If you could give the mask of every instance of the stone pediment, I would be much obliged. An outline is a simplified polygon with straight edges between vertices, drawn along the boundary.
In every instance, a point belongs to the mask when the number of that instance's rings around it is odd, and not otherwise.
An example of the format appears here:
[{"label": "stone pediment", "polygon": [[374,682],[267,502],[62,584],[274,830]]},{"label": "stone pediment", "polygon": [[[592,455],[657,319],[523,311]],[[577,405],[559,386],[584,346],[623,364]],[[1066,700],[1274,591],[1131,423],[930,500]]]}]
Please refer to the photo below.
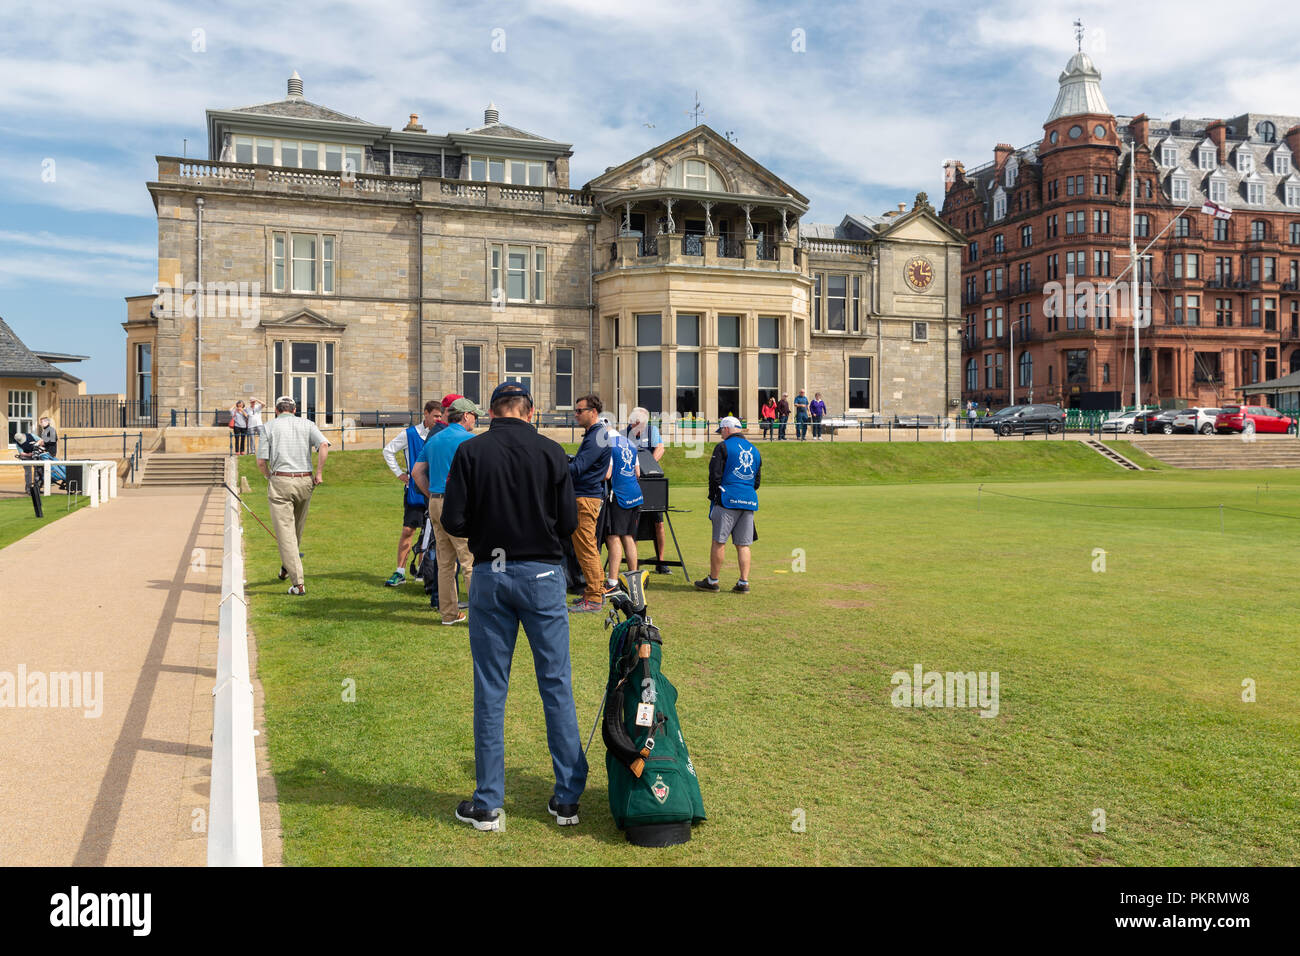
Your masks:
[{"label": "stone pediment", "polygon": [[342,333],[346,328],[346,323],[336,322],[310,309],[300,309],[275,318],[263,319],[258,326],[265,329],[321,332]]},{"label": "stone pediment", "polygon": [[641,190],[675,188],[674,169],[689,159],[701,159],[718,172],[721,188],[718,192],[750,196],[763,196],[779,199],[791,198],[806,207],[808,199],[709,127],[700,125],[612,169],[590,181],[585,188],[598,194],[620,193]]},{"label": "stone pediment", "polygon": [[917,203],[912,210],[902,215],[888,220],[878,228],[877,237],[883,239],[926,242],[931,243],[964,243],[964,237],[936,215],[923,198],[924,194],[919,194]]}]

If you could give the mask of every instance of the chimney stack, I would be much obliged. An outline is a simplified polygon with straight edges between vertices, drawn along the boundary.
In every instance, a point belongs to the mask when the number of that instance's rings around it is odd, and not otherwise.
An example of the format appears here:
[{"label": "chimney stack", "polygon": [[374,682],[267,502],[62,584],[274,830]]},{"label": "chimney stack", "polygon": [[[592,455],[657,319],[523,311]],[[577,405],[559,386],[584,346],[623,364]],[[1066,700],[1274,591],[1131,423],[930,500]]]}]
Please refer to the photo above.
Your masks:
[{"label": "chimney stack", "polygon": [[1135,147],[1139,145],[1149,145],[1149,133],[1150,121],[1148,116],[1144,113],[1142,113],[1132,119],[1129,125],[1133,138]]},{"label": "chimney stack", "polygon": [[499,124],[499,111],[494,103],[490,103],[485,110],[484,119],[485,125],[495,124]]},{"label": "chimney stack", "polygon": [[303,101],[303,81],[295,69],[287,84],[287,99],[295,101]]},{"label": "chimney stack", "polygon": [[403,129],[403,131],[422,133],[426,132],[425,128],[419,124],[417,113],[411,113],[409,116],[409,122]]},{"label": "chimney stack", "polygon": [[959,176],[965,172],[961,162],[957,160],[946,160],[944,163],[944,180],[945,196],[953,188]]},{"label": "chimney stack", "polygon": [[1207,127],[1206,133],[1215,145],[1217,150],[1217,165],[1225,165],[1227,160],[1226,135],[1226,126],[1222,120],[1216,120]]},{"label": "chimney stack", "polygon": [[1288,130],[1283,139],[1291,151],[1292,167],[1300,166],[1300,124]]},{"label": "chimney stack", "polygon": [[1015,150],[1010,144],[1001,143],[994,146],[995,168],[1000,171],[1005,165],[1010,156],[1014,154]]}]

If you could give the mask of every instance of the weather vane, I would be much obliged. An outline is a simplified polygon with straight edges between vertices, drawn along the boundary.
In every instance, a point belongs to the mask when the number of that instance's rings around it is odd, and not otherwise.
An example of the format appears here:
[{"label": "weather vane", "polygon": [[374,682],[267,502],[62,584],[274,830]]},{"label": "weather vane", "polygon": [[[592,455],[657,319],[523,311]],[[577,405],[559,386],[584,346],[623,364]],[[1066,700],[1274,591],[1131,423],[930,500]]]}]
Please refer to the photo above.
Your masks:
[{"label": "weather vane", "polygon": [[693,125],[699,125],[699,117],[705,114],[699,100],[698,89],[695,93],[695,98],[694,109],[690,111],[686,111],[686,115],[692,116],[693,121]]},{"label": "weather vane", "polygon": [[1077,43],[1078,52],[1082,52],[1082,43],[1085,31],[1081,19],[1076,19],[1073,23],[1075,35]]}]

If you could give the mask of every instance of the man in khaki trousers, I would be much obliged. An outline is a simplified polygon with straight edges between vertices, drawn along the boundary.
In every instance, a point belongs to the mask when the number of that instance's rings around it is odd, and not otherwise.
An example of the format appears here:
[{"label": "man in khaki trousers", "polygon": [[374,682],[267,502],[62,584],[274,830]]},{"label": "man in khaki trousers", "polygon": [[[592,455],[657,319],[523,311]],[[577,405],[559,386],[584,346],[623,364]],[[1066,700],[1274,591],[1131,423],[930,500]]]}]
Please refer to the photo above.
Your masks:
[{"label": "man in khaki trousers", "polygon": [[441,520],[444,493],[450,468],[458,446],[472,438],[477,421],[484,411],[467,398],[457,398],[445,412],[446,427],[428,439],[423,447],[419,458],[412,466],[411,479],[428,498],[428,509],[437,547],[439,607],[442,625],[453,626],[467,621],[467,616],[460,613],[455,576],[458,561],[468,595],[473,574],[473,559],[469,550],[467,538],[453,536],[446,531]]},{"label": "man in khaki trousers", "polygon": [[[282,563],[280,580],[291,579],[290,595],[305,595],[305,585],[300,555],[301,541],[311,497],[315,487],[323,481],[323,466],[327,457],[329,445],[314,422],[296,415],[296,402],[290,396],[281,396],[276,402],[277,418],[264,428],[263,440],[257,450],[257,466],[268,481],[268,502]],[[311,469],[311,452],[318,449],[316,470]]]}]

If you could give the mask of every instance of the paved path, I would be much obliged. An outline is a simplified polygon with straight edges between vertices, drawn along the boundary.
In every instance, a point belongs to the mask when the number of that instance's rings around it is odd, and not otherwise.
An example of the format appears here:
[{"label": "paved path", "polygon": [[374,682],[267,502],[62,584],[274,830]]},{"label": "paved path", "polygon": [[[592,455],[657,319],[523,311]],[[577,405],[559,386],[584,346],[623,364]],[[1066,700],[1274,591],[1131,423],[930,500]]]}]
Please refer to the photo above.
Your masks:
[{"label": "paved path", "polygon": [[[211,753],[212,707],[222,560],[222,492],[220,488],[129,489],[98,510],[81,509],[0,551],[5,621],[0,636],[0,865],[204,865]],[[274,787],[267,769],[264,736],[257,738],[266,863],[279,863],[280,845]],[[33,691],[49,674],[75,672],[89,677],[61,687],[86,691],[79,706],[34,706]],[[16,707],[20,667],[27,675],[26,707]],[[259,685],[254,719],[263,727]],[[12,692],[5,699],[6,673]]]}]

